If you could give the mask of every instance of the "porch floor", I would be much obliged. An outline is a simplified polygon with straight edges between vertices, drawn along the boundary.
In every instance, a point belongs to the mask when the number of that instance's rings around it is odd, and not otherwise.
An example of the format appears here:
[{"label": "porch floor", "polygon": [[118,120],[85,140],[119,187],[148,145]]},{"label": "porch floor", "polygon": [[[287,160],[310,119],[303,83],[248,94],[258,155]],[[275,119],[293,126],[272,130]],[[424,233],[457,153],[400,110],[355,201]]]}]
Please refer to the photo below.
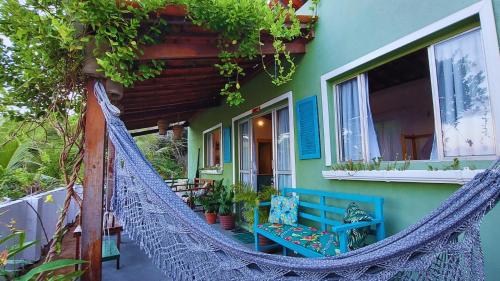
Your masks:
[{"label": "porch floor", "polygon": [[[151,281],[168,280],[164,274],[153,264],[149,258],[134,241],[129,238],[124,233],[122,241],[120,252],[121,253],[120,268],[118,271],[116,268],[116,261],[103,262],[103,269],[102,280],[109,281],[134,281],[139,279],[146,281]],[[232,231],[223,230],[218,222],[212,226],[226,235],[234,239],[234,232]],[[242,244],[254,250],[254,243],[249,244]],[[201,217],[203,214],[199,213]]]}]

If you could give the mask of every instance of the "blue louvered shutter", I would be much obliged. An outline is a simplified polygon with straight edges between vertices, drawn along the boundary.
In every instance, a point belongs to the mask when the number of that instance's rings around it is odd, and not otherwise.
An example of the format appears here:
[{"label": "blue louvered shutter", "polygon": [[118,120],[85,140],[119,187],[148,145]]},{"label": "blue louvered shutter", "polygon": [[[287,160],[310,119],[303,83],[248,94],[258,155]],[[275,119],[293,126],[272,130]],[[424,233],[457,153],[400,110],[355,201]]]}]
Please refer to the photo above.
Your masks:
[{"label": "blue louvered shutter", "polygon": [[223,129],[223,143],[224,149],[223,153],[224,163],[231,163],[231,128],[229,127]]},{"label": "blue louvered shutter", "polygon": [[296,103],[298,135],[299,155],[299,159],[303,160],[306,159],[316,159],[321,158],[321,154],[320,141],[317,106],[317,96],[312,96],[301,100]]}]

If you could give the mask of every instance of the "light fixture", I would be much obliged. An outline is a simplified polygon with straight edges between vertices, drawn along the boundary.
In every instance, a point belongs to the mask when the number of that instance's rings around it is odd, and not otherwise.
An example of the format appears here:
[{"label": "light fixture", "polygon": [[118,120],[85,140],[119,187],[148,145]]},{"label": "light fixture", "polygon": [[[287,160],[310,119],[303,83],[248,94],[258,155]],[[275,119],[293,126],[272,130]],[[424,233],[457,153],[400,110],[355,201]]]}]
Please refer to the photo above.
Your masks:
[{"label": "light fixture", "polygon": [[261,127],[264,126],[264,121],[262,120],[258,120],[257,125]]}]

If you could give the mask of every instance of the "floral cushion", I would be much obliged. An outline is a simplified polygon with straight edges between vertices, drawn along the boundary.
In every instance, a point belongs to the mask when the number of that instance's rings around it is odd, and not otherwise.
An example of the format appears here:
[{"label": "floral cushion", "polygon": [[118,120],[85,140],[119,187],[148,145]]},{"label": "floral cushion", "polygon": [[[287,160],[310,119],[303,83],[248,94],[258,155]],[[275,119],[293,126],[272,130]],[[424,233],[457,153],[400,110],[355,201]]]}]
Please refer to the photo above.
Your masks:
[{"label": "floral cushion", "polygon": [[302,225],[292,226],[284,224],[272,223],[267,223],[265,224],[258,225],[258,227],[272,234],[290,242],[316,252],[324,256],[334,256],[340,253],[338,240],[336,234],[324,231],[320,231],[313,227],[304,226]]},{"label": "floral cushion", "polygon": [[[348,246],[349,250],[354,250],[366,246],[365,240],[369,233],[370,228],[367,227],[360,228],[347,231],[348,239]],[[373,219],[368,213],[358,207],[360,206],[353,202],[349,204],[349,205],[344,216],[344,223],[349,224],[347,223],[352,223],[366,221],[372,221]]]},{"label": "floral cushion", "polygon": [[297,196],[289,196],[291,197],[283,196],[273,195],[271,199],[271,205],[269,217],[268,222],[270,223],[285,224],[295,226],[297,225],[298,215],[298,206],[299,200]]}]

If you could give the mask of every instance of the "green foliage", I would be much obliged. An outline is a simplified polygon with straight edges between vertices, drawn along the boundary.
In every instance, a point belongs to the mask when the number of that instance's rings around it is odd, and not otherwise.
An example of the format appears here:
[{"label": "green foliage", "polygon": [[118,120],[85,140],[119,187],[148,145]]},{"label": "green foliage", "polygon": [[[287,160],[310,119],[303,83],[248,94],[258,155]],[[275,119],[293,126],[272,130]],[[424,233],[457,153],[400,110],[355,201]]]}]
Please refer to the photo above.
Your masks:
[{"label": "green foliage", "polygon": [[222,186],[222,188],[220,188],[219,201],[219,209],[218,214],[224,216],[231,215],[233,210],[234,202],[234,191],[232,186]]},{"label": "green foliage", "polygon": [[206,213],[217,213],[217,211],[220,211],[221,199],[221,194],[226,191],[224,191],[226,187],[223,184],[223,180],[219,180],[221,181],[215,181],[214,185],[210,191],[206,194],[204,196],[196,197],[195,199],[196,203],[202,205],[205,210]]},{"label": "green foliage", "polygon": [[[81,71],[86,59],[95,55],[101,72],[107,77],[126,86],[158,75],[164,67],[164,62],[138,60],[142,53],[141,46],[159,42],[169,26],[155,11],[171,4],[181,4],[187,6],[188,16],[194,23],[220,33],[219,47],[220,51],[220,62],[217,66],[221,75],[228,78],[228,82],[221,91],[230,105],[237,105],[243,102],[239,80],[245,73],[238,63],[242,58],[255,59],[261,54],[261,34],[265,31],[272,37],[275,50],[274,59],[274,71],[269,71],[263,62],[263,67],[271,76],[274,84],[280,85],[290,80],[296,67],[290,54],[285,47],[285,42],[301,36],[300,24],[291,5],[268,4],[266,0],[142,0],[120,1],[98,0],[86,1],[32,0],[0,0],[0,34],[9,40],[0,40],[0,109],[18,120],[39,120],[52,111],[64,115],[73,112],[80,112],[85,82],[85,77]],[[314,0],[312,7],[316,7],[318,0]]]},{"label": "green foliage", "polygon": [[449,170],[458,170],[467,169],[474,170],[478,168],[476,166],[472,164],[462,163],[458,158],[454,158],[451,163],[443,165],[440,167],[434,166],[429,164],[426,169],[430,171]]},{"label": "green foliage", "polygon": [[373,158],[371,162],[354,161],[350,160],[346,162],[339,163],[332,165],[332,170],[339,171],[371,171],[388,170],[386,171],[397,170],[402,171],[406,170],[410,167],[411,161],[408,159],[404,160],[403,162],[395,160],[395,161],[384,163],[382,157],[376,157],[378,158]]},{"label": "green foliage", "polygon": [[26,281],[35,280],[37,276],[42,273],[46,274],[44,280],[51,281],[75,280],[82,275],[83,271],[77,271],[67,274],[55,274],[56,270],[75,265],[85,263],[85,261],[68,259],[57,260],[45,263],[42,264],[33,268],[24,274],[20,273],[20,270],[13,267],[15,265],[28,265],[29,262],[22,260],[15,260],[14,257],[18,254],[35,245],[36,241],[27,242],[25,232],[12,228],[12,233],[4,237],[0,237],[0,248],[6,249],[0,252],[0,277],[6,280],[19,281]]},{"label": "green foliage", "polygon": [[[59,153],[62,147],[62,143],[54,130],[39,128],[28,133],[18,133],[21,122],[10,121],[6,120],[0,126],[0,138],[5,142],[0,144],[0,198],[7,197],[12,199],[16,199],[35,192],[44,191],[61,185],[62,174],[59,165]],[[11,135],[17,132],[16,138],[12,138]]]},{"label": "green foliage", "polygon": [[[277,194],[277,189],[272,186],[263,187],[259,192],[254,191],[253,187],[246,184],[240,183],[233,186],[235,193],[234,202],[243,204],[242,213],[243,221],[252,226],[254,222],[254,209],[258,206],[259,202],[266,202],[270,201],[272,196]],[[263,223],[267,222],[269,214],[269,207],[260,207],[258,211],[259,211],[259,223]]]},{"label": "green foliage", "polygon": [[[268,71],[267,67],[263,62],[263,67],[271,77],[274,84],[279,86],[290,81],[296,69],[293,59],[285,46],[285,42],[295,39],[301,35],[300,23],[290,1],[288,6],[277,4],[272,0],[270,5],[266,0],[219,0],[215,1],[207,0],[198,1],[190,0],[180,1],[187,6],[190,17],[194,23],[221,34],[221,38],[219,43],[221,63],[216,65],[219,69],[221,75],[230,79],[221,90],[221,94],[227,96],[227,102],[231,105],[240,105],[244,100],[240,91],[239,79],[246,74],[238,64],[238,60],[242,58],[254,59],[261,55],[262,42],[261,37],[263,31],[267,31],[273,39],[273,46],[275,50],[274,59],[274,71]],[[316,9],[318,1],[314,1],[312,7]]]},{"label": "green foliage", "polygon": [[187,148],[186,139],[178,140],[173,140],[171,136],[166,137],[155,135],[148,135],[144,136],[140,136],[135,138],[137,144],[143,153],[157,171],[164,179],[179,178],[185,177],[186,173],[186,160]]}]

